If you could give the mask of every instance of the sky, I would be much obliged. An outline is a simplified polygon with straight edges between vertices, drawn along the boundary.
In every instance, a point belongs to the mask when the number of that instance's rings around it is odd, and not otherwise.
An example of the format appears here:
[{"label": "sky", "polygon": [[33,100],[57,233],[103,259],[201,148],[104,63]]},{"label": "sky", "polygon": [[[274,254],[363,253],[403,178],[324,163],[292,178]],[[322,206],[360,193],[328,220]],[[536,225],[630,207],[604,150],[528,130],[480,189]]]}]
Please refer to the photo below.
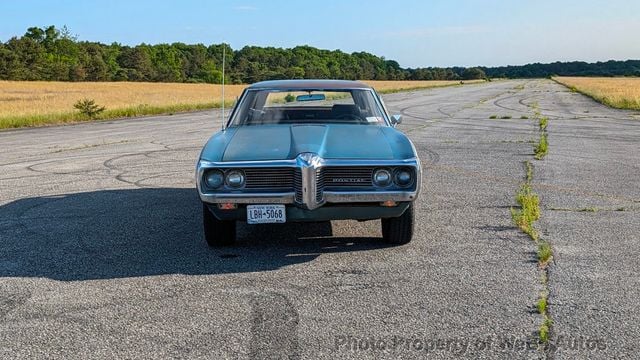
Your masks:
[{"label": "sky", "polygon": [[211,44],[225,42],[237,50],[247,45],[282,47],[286,48],[303,45],[348,52],[364,51],[398,61],[402,67],[516,65],[537,62],[572,61],[595,61],[640,59],[640,1],[636,0],[501,0],[386,0],[323,0],[317,1],[183,0],[179,1],[141,0],[45,0],[2,0],[0,4],[0,42],[23,34],[31,26],[65,25],[82,40],[133,45],[141,43],[153,44],[178,42]]}]

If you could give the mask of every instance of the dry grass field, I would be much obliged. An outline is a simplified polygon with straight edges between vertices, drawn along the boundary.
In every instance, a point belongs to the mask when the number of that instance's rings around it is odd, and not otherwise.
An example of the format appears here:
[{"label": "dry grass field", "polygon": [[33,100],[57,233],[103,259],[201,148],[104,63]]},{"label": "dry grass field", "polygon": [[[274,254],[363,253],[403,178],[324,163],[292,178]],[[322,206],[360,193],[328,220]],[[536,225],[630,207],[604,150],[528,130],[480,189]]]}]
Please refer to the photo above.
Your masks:
[{"label": "dry grass field", "polygon": [[[376,81],[373,80],[369,81],[362,81],[371,86],[381,93],[389,93],[393,92],[413,90],[446,86],[461,85],[460,81],[443,81],[439,80],[425,81]],[[462,83],[467,84],[484,82],[484,80],[467,80]]]},{"label": "dry grass field", "polygon": [[[99,119],[109,119],[158,114],[165,114],[221,107],[221,85],[201,84],[113,82],[54,82],[0,81],[0,128],[8,128],[66,123],[91,120],[74,109],[73,105],[80,99],[94,99],[97,104],[107,109],[94,118]],[[457,85],[459,81],[365,81],[380,92],[385,93],[406,90]],[[246,86],[244,85],[227,85],[225,91],[226,104],[230,105]]]},{"label": "dry grass field", "polygon": [[[179,112],[219,107],[221,102],[221,89],[219,85],[203,84],[112,82],[56,82],[0,81],[0,128],[35,126],[89,120],[72,107],[77,101],[86,98],[91,99],[107,109],[96,118],[104,119]],[[228,85],[225,90],[226,101],[231,102],[244,90],[245,85]]]},{"label": "dry grass field", "polygon": [[623,109],[640,110],[640,78],[617,78],[569,77],[554,77],[553,79],[574,91],[582,93],[608,106]]}]

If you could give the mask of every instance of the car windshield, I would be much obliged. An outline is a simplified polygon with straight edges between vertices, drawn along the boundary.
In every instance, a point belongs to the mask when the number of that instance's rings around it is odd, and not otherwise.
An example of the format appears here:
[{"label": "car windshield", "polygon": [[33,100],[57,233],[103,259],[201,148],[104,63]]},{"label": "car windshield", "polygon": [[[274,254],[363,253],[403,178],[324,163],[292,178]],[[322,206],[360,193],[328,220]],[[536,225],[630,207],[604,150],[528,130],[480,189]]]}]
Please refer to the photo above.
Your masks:
[{"label": "car windshield", "polygon": [[293,124],[340,123],[381,126],[386,125],[385,116],[372,91],[368,89],[330,90],[293,90],[289,91],[280,89],[268,90],[263,89],[255,90],[250,89],[242,96],[230,122],[230,126],[260,125],[275,124]]}]

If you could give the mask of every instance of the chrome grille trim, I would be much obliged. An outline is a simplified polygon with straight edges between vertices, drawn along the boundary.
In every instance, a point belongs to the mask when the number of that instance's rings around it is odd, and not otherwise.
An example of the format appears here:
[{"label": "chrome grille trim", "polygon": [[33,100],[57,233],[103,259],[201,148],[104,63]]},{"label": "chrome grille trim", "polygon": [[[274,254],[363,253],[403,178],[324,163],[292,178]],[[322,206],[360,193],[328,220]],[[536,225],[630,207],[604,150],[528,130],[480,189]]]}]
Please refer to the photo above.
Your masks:
[{"label": "chrome grille trim", "polygon": [[322,202],[323,198],[324,182],[324,172],[322,168],[318,168],[317,170],[316,168],[316,200],[318,203]]},{"label": "chrome grille trim", "polygon": [[327,167],[323,168],[323,187],[328,188],[338,188],[373,187],[372,179],[374,167],[357,167],[346,166],[342,167]]},{"label": "chrome grille trim", "polygon": [[301,169],[297,168],[296,168],[294,172],[294,181],[295,197],[295,201],[298,203],[302,204],[303,200],[302,185],[302,174]]}]

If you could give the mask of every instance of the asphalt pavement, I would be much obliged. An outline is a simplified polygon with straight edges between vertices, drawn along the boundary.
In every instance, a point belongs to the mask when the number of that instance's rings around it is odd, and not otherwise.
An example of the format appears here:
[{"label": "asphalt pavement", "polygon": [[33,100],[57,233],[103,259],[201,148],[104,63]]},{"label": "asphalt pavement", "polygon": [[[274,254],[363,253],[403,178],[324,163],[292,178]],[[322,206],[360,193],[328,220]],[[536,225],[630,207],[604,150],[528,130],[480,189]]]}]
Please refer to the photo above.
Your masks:
[{"label": "asphalt pavement", "polygon": [[[640,113],[609,109],[548,80],[513,80],[384,95],[389,110],[405,115],[401,127],[414,141],[424,167],[423,189],[417,204],[417,226],[413,242],[396,248],[382,243],[379,221],[247,226],[240,223],[238,245],[210,250],[203,240],[200,205],[193,180],[196,159],[205,140],[221,127],[220,111],[214,111],[0,132],[0,358],[300,358],[336,359],[343,358],[635,358],[640,340],[640,215]],[[533,241],[513,226],[510,213],[518,187],[524,180],[526,159],[534,165],[533,187],[541,195],[542,217],[537,226],[555,250],[546,286],[541,280]],[[554,321],[550,347],[537,347],[537,332],[542,320],[534,305],[544,289],[549,290],[549,312]],[[542,161],[533,160],[532,143],[539,137],[533,107],[549,118],[549,155]]]}]

